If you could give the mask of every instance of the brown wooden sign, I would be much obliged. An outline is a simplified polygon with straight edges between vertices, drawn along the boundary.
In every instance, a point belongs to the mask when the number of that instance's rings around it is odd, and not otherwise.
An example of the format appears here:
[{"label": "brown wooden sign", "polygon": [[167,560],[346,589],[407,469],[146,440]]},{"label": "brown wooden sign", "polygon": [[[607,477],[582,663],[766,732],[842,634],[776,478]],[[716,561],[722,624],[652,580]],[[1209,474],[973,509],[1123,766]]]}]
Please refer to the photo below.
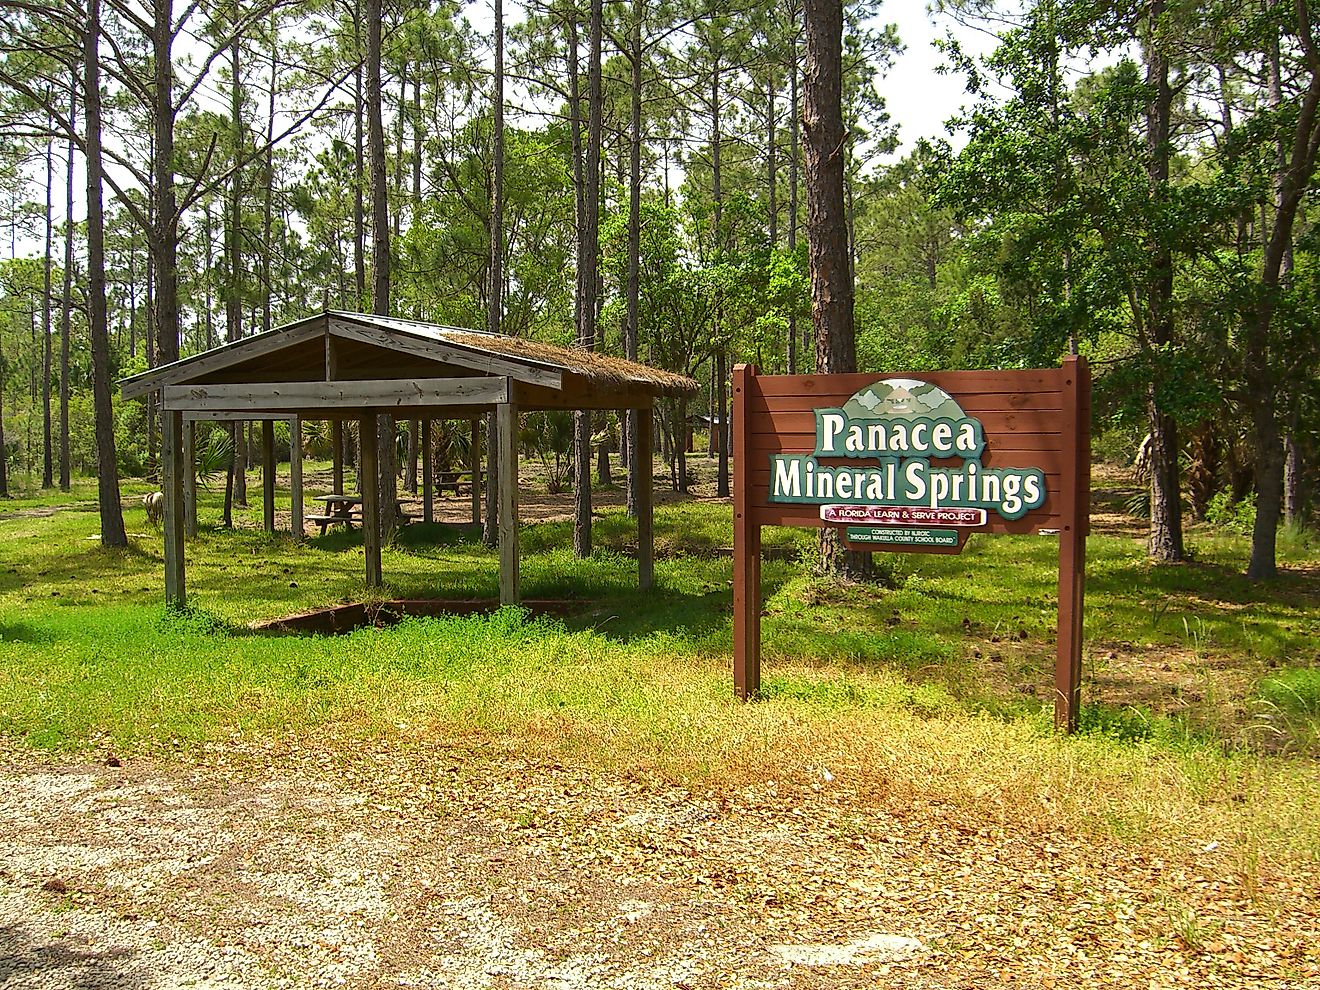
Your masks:
[{"label": "brown wooden sign", "polygon": [[1089,530],[1090,452],[1090,377],[1084,358],[1068,357],[1060,369],[763,377],[753,366],[737,365],[733,377],[734,525],[734,682],[739,698],[753,697],[760,688],[760,527],[767,525],[837,527],[850,548],[865,551],[959,553],[971,533],[1057,535],[1059,542],[1059,592],[1055,710],[1056,724],[1067,732],[1076,728],[1079,709],[1086,534]]}]

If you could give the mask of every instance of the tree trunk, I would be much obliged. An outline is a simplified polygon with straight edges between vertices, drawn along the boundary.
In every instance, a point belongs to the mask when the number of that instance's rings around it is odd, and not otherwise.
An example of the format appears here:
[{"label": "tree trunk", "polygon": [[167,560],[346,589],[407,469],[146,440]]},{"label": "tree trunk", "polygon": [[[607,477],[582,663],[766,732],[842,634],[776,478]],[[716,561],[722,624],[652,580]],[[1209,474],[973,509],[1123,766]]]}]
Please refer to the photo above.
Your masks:
[{"label": "tree trunk", "polygon": [[[1288,280],[1295,226],[1302,200],[1313,179],[1320,142],[1320,73],[1311,65],[1305,89],[1291,100],[1296,108],[1287,129],[1280,132],[1272,198],[1273,224],[1263,228],[1259,303],[1247,325],[1243,348],[1243,376],[1248,410],[1252,426],[1251,439],[1256,456],[1255,479],[1257,499],[1248,577],[1268,580],[1277,576],[1276,544],[1283,492],[1284,452],[1278,415],[1279,391],[1294,386],[1281,366],[1288,351],[1271,339],[1278,294]],[[1272,108],[1280,107],[1282,99],[1278,51],[1270,51],[1269,102]],[[1296,31],[1302,38],[1314,31],[1303,5],[1298,3]]]},{"label": "tree trunk", "polygon": [[[806,133],[805,164],[808,213],[807,228],[811,291],[816,342],[816,369],[821,374],[855,373],[854,291],[849,257],[847,217],[845,213],[842,102],[842,40],[843,12],[840,0],[807,0],[804,6],[806,46],[803,125]],[[821,530],[821,571],[853,579],[869,576],[870,555],[846,551],[837,528]]]},{"label": "tree trunk", "polygon": [[[494,0],[494,17],[495,62],[492,84],[493,160],[490,209],[487,328],[492,334],[502,332],[503,301],[504,137],[504,31],[502,0]],[[493,413],[488,415],[488,455],[487,500],[483,537],[487,545],[494,546],[500,542],[497,481],[499,442],[497,416]],[[515,458],[520,448],[516,435],[512,440]]]},{"label": "tree trunk", "polygon": [[263,158],[264,198],[263,204],[261,278],[262,282],[262,332],[269,332],[272,328],[272,315],[273,297],[271,271],[274,185],[274,148],[276,101],[278,74],[278,33],[275,14],[272,13],[270,27],[271,41],[269,70],[270,74],[267,113],[266,148]]},{"label": "tree trunk", "polygon": [[1284,522],[1290,526],[1302,524],[1304,511],[1304,474],[1300,447],[1296,439],[1294,426],[1287,431],[1284,441],[1284,465],[1283,500]]},{"label": "tree trunk", "polygon": [[[1151,556],[1162,561],[1184,560],[1177,423],[1159,407],[1157,381],[1152,382],[1147,394],[1148,423],[1151,435],[1151,519],[1149,549]],[[1173,94],[1169,79],[1169,63],[1157,37],[1146,46],[1146,81],[1152,96],[1146,108],[1147,174],[1151,201],[1160,201],[1167,195],[1170,157],[1170,130]],[[1146,291],[1146,326],[1150,345],[1158,354],[1173,343],[1175,331],[1173,308],[1173,258],[1163,230],[1151,233],[1147,250],[1150,260]],[[1163,14],[1165,0],[1151,0],[1149,11],[1152,26]]]},{"label": "tree trunk", "polygon": [[43,488],[54,487],[54,464],[51,387],[53,378],[52,312],[53,210],[53,140],[47,139],[45,155],[45,165],[46,177],[44,261],[43,270],[43,352],[42,375],[43,439]]},{"label": "tree trunk", "polygon": [[[236,40],[231,47],[231,76],[230,113],[231,136],[236,157],[229,187],[226,208],[226,247],[228,275],[226,290],[226,339],[230,344],[242,339],[242,294],[243,276],[241,230],[244,163],[242,153],[244,145],[242,115],[241,70],[239,46]],[[234,426],[234,451],[230,463],[233,502],[240,506],[247,506],[248,499],[246,476],[249,458],[246,428],[241,422]]]},{"label": "tree trunk", "polygon": [[[798,89],[797,41],[795,36],[792,43],[792,53],[790,63],[790,109],[789,212],[788,249],[791,256],[796,259],[797,238],[799,219],[799,139],[800,115]],[[795,306],[789,312],[789,337],[788,374],[797,374],[798,359],[796,352],[797,314]],[[804,327],[803,348],[804,356],[812,354],[807,338],[811,329]]]},{"label": "tree trunk", "polygon": [[[574,142],[581,163],[575,162],[575,176],[578,180],[577,200],[578,214],[576,301],[575,307],[578,345],[588,350],[595,349],[599,284],[600,151],[603,122],[602,74],[603,0],[592,0],[589,15],[587,120],[586,148],[582,149],[581,126],[581,104],[577,63],[577,39],[575,27],[570,32],[570,65]],[[574,551],[579,558],[589,556],[592,548],[591,446],[593,416],[589,410],[577,410],[574,415]]]},{"label": "tree trunk", "polygon": [[[356,312],[362,311],[366,294],[365,251],[365,208],[363,194],[364,183],[363,178],[364,163],[366,159],[363,114],[364,92],[363,64],[359,63],[354,72],[354,139],[355,143],[353,219],[354,225],[354,257],[356,296],[352,309]],[[355,2],[354,25],[353,31],[355,54],[361,55],[363,51],[360,30],[362,15],[361,1]]]},{"label": "tree trunk", "polygon": [[174,134],[175,112],[173,86],[172,46],[174,31],[172,0],[155,0],[155,18],[153,33],[154,79],[155,84],[153,173],[155,206],[156,234],[150,246],[155,259],[155,348],[157,363],[163,365],[178,361],[180,354],[180,337],[177,264],[179,237],[179,219],[176,202],[174,158]]},{"label": "tree trunk", "polygon": [[[731,434],[728,428],[726,379],[727,373],[727,342],[723,341],[722,302],[718,295],[714,309],[714,336],[717,348],[713,383],[718,427],[712,422],[712,431],[719,430],[719,439],[716,444],[717,464],[717,497],[730,497],[730,481],[728,439]],[[711,76],[712,146],[712,180],[715,263],[723,260],[726,248],[722,223],[723,211],[722,193],[721,64],[717,54]]]},{"label": "tree trunk", "polygon": [[[382,60],[382,0],[367,0],[366,105],[370,162],[370,181],[372,224],[372,312],[377,315],[390,316],[391,265],[387,178],[383,121]],[[378,508],[382,543],[392,543],[397,527],[397,450],[395,420],[391,415],[383,414],[378,417]]]},{"label": "tree trunk", "polygon": [[99,65],[100,0],[88,0],[84,44],[84,80],[86,131],[85,148],[88,272],[87,307],[93,370],[93,395],[97,457],[98,495],[102,545],[108,547],[127,547],[127,538],[123,520],[115,443],[106,299],[103,210],[102,204],[101,105]]},{"label": "tree trunk", "polygon": [[[630,36],[631,99],[630,130],[628,251],[625,348],[625,358],[634,361],[638,359],[639,337],[641,158],[642,140],[642,41],[641,26],[643,11],[641,0],[632,0],[633,21]],[[638,485],[649,482],[651,465],[640,465],[635,457],[639,410],[631,409],[627,412],[629,447],[626,504],[627,515],[637,517]]]},{"label": "tree trunk", "polygon": [[[74,144],[72,137],[67,143],[63,289],[60,336],[60,490],[68,492],[71,488],[71,470],[69,426],[70,358],[71,341],[73,249],[74,229],[73,215],[74,203]],[[76,127],[76,83],[70,78],[70,128]]]},{"label": "tree trunk", "polygon": [[1147,416],[1150,435],[1150,466],[1151,522],[1149,538],[1149,553],[1155,559],[1163,561],[1177,561],[1183,559],[1181,493],[1178,457],[1179,448],[1177,427],[1173,418],[1160,412],[1152,391],[1147,400]]}]

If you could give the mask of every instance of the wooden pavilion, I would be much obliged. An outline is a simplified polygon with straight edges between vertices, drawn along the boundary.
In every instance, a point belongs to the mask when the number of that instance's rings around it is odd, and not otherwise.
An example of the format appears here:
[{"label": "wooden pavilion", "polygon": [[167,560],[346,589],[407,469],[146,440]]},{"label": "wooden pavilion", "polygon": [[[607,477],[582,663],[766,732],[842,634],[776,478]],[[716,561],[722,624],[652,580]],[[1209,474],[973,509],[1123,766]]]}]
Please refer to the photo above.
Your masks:
[{"label": "wooden pavilion", "polygon": [[[696,381],[614,357],[478,331],[365,314],[329,311],[125,379],[121,384],[125,399],[157,392],[162,419],[165,581],[167,603],[182,606],[186,601],[184,539],[196,526],[191,433],[195,420],[262,421],[264,442],[263,481],[266,529],[274,531],[274,421],[289,420],[293,431],[291,471],[294,534],[302,537],[301,465],[297,455],[301,419],[327,420],[333,424],[338,452],[343,420],[357,420],[360,429],[362,521],[368,587],[382,584],[377,416],[422,420],[424,442],[432,419],[475,419],[495,412],[497,449],[488,453],[497,487],[501,603],[519,602],[518,485],[518,417],[522,411],[639,409],[636,453],[642,465],[651,465],[651,407],[658,396],[697,391]],[[639,585],[647,589],[653,580],[652,486],[648,476],[637,492]],[[479,444],[473,443],[473,510],[479,505]],[[430,457],[423,458],[424,505],[431,505]]]}]

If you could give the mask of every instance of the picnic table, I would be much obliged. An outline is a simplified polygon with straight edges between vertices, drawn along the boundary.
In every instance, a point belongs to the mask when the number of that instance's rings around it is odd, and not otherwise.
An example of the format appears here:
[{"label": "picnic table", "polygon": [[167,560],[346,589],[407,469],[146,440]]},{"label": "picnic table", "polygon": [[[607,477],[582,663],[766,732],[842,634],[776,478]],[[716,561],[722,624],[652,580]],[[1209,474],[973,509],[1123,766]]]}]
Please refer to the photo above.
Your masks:
[{"label": "picnic table", "polygon": [[[473,472],[469,470],[453,470],[449,471],[440,471],[435,473],[435,486],[438,494],[443,495],[447,490],[451,490],[456,497],[462,494],[461,488],[465,487],[470,491],[473,481]],[[476,478],[479,482],[484,481],[485,471],[479,471]]]},{"label": "picnic table", "polygon": [[[361,524],[361,497],[336,493],[315,496],[315,500],[325,502],[325,512],[310,515],[306,518],[320,527],[320,535],[324,535],[330,526],[341,525],[351,530],[354,524]],[[395,504],[397,518],[400,525],[407,525],[416,517],[403,509],[403,500],[397,498]]]}]

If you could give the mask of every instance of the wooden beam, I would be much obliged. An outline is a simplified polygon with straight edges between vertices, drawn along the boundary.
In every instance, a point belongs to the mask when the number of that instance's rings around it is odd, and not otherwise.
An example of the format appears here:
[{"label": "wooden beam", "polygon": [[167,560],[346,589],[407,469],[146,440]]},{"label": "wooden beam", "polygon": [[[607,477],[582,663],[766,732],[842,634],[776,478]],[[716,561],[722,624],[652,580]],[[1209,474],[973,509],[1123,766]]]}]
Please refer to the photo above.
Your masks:
[{"label": "wooden beam", "polygon": [[162,388],[162,408],[178,410],[248,410],[252,412],[319,410],[358,410],[367,405],[389,408],[459,405],[481,405],[504,402],[509,394],[507,378],[466,378],[316,382],[262,382],[258,383],[170,386]]},{"label": "wooden beam", "polygon": [[291,533],[295,540],[300,541],[304,538],[304,504],[301,437],[301,419],[295,417],[290,423]]},{"label": "wooden beam", "polygon": [[550,388],[560,388],[564,374],[559,370],[546,367],[540,362],[525,362],[512,355],[493,356],[488,352],[438,341],[402,330],[386,330],[350,322],[342,318],[331,317],[328,331],[333,335],[355,340],[390,350],[406,352],[419,357]]},{"label": "wooden beam", "polygon": [[434,490],[433,482],[434,478],[434,464],[432,454],[432,422],[429,418],[421,420],[421,425],[419,441],[419,453],[422,463],[422,484],[423,522],[429,524],[434,522],[434,508],[433,504]]},{"label": "wooden beam", "polygon": [[471,519],[473,526],[480,526],[482,517],[482,483],[481,479],[482,451],[482,445],[479,419],[472,419],[471,424],[471,436],[469,454],[469,469],[472,474]]},{"label": "wooden beam", "polygon": [[186,604],[184,552],[184,518],[182,416],[177,412],[164,412],[161,417],[163,449],[161,468],[161,483],[164,500],[164,547],[165,599],[168,608],[183,608]]},{"label": "wooden beam", "polygon": [[1090,465],[1090,376],[1085,358],[1067,356],[1058,374],[1064,399],[1061,426],[1065,441],[1062,449],[1069,460],[1060,480],[1060,513],[1063,521],[1059,531],[1058,623],[1056,639],[1055,690],[1055,724],[1057,729],[1070,733],[1077,729],[1080,715],[1086,539],[1089,529]]},{"label": "wooden beam", "polygon": [[638,523],[638,573],[639,589],[645,591],[650,589],[654,582],[653,469],[652,443],[653,417],[650,409],[640,410],[635,419],[637,427],[636,454],[638,465],[635,499]]},{"label": "wooden beam", "polygon": [[609,386],[575,375],[565,375],[563,390],[552,390],[514,381],[511,392],[523,411],[566,409],[616,410],[650,408],[654,403],[656,390],[641,386]]},{"label": "wooden beam", "polygon": [[185,534],[189,539],[197,536],[197,492],[195,423],[185,417],[183,422],[184,490]]},{"label": "wooden beam", "polygon": [[[183,413],[185,423],[192,422],[246,422],[253,419],[253,413],[245,410],[230,411],[216,410],[188,410]],[[278,421],[292,422],[295,416],[273,415],[268,418]]]},{"label": "wooden beam", "polygon": [[359,444],[361,463],[361,475],[359,482],[362,499],[362,527],[366,574],[366,584],[369,589],[379,588],[383,583],[381,555],[381,532],[379,506],[379,492],[377,416],[374,411],[359,418]]},{"label": "wooden beam", "polygon": [[332,448],[332,480],[334,493],[344,494],[344,433],[342,420],[336,419],[331,422]]},{"label": "wooden beam", "polygon": [[517,604],[520,600],[518,510],[518,426],[519,420],[517,406],[506,402],[497,408],[497,451],[498,521],[500,564],[500,604]]},{"label": "wooden beam", "polygon": [[733,571],[734,625],[733,632],[733,669],[735,692],[738,698],[747,700],[756,696],[760,689],[760,615],[761,529],[750,509],[750,459],[748,455],[748,417],[745,413],[749,382],[758,374],[755,365],[734,366],[732,421],[734,425],[732,471],[734,548]]},{"label": "wooden beam", "polygon": [[160,387],[190,380],[267,355],[312,339],[324,333],[324,316],[316,316],[302,322],[260,334],[124,379],[120,383],[122,397],[126,399],[142,396]]},{"label": "wooden beam", "polygon": [[262,423],[262,471],[263,493],[263,524],[266,532],[273,534],[275,530],[275,507],[276,465],[274,435],[274,420],[264,419]]}]

